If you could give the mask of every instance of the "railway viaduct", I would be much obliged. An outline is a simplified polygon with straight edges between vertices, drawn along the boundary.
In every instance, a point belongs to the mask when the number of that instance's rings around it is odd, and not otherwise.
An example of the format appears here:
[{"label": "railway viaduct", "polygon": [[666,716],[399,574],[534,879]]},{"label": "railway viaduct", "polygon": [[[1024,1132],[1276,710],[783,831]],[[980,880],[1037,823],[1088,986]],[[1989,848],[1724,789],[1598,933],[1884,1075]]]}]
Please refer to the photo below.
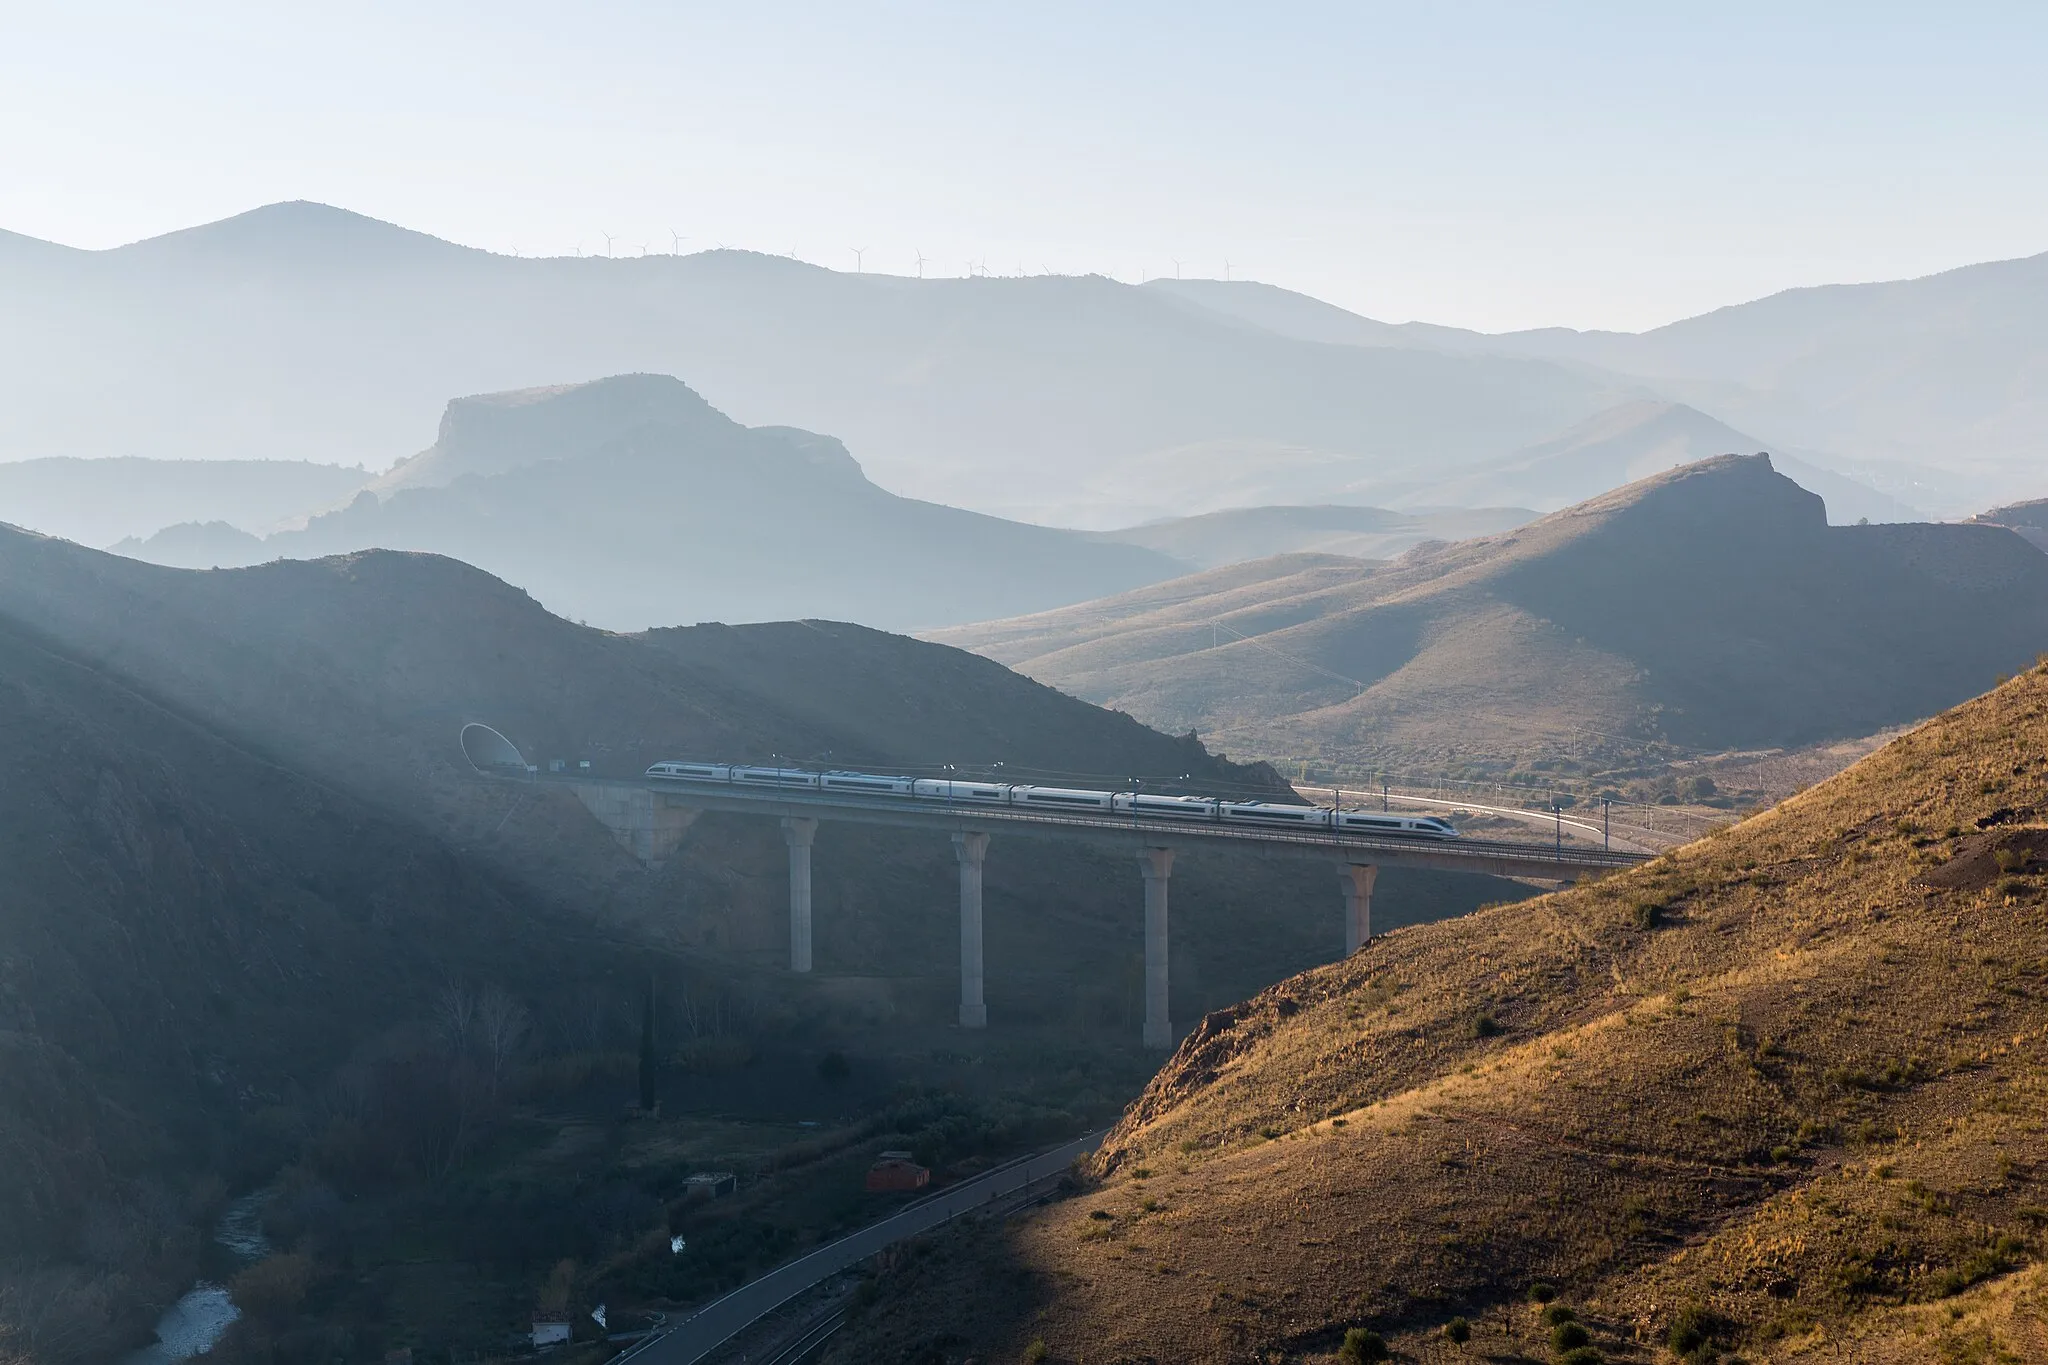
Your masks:
[{"label": "railway viaduct", "polygon": [[665,860],[700,813],[714,810],[777,819],[788,850],[790,970],[801,974],[812,970],[811,849],[820,820],[834,820],[926,830],[950,838],[959,866],[960,1025],[967,1028],[987,1027],[983,986],[982,881],[985,854],[992,837],[1082,839],[1127,848],[1137,862],[1144,886],[1145,1045],[1166,1049],[1178,1039],[1169,1016],[1169,889],[1176,851],[1199,845],[1251,846],[1330,862],[1343,900],[1343,946],[1347,955],[1370,941],[1372,889],[1381,866],[1402,866],[1563,883],[1645,861],[1647,854],[1536,843],[1462,839],[1439,841],[1391,836],[1144,819],[1105,811],[1053,811],[974,807],[814,789],[736,787],[730,784],[672,779],[565,779],[621,844],[650,864]]},{"label": "railway viaduct", "polygon": [[474,722],[460,732],[462,752],[479,774],[568,785],[620,844],[643,862],[657,866],[671,855],[699,814],[715,810],[777,819],[788,850],[790,970],[802,974],[812,970],[812,845],[821,819],[904,827],[948,836],[958,861],[960,896],[960,1025],[986,1028],[983,968],[982,878],[985,855],[992,836],[1080,839],[1122,847],[1135,856],[1144,884],[1145,1045],[1168,1049],[1178,1039],[1169,1015],[1169,889],[1176,851],[1199,845],[1253,847],[1329,861],[1342,897],[1344,954],[1355,952],[1371,938],[1371,898],[1380,867],[1399,866],[1563,883],[1648,861],[1645,853],[1548,843],[1460,839],[1444,840],[1135,817],[1114,812],[955,805],[938,801],[805,788],[755,787],[672,778],[607,779],[578,774],[541,775],[499,731]]}]

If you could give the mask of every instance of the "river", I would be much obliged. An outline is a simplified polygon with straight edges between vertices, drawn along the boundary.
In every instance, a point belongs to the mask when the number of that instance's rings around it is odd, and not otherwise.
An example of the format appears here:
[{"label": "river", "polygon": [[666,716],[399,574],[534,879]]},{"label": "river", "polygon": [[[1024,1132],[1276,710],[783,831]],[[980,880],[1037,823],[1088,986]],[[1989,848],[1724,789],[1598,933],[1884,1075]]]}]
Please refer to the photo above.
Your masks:
[{"label": "river", "polygon": [[[209,1352],[240,1314],[223,1285],[202,1279],[163,1314],[156,1326],[157,1342],[128,1354],[122,1365],[172,1365]],[[245,1264],[269,1254],[270,1247],[260,1228],[261,1211],[271,1194],[265,1189],[232,1201],[215,1227],[214,1241],[239,1263]]]}]

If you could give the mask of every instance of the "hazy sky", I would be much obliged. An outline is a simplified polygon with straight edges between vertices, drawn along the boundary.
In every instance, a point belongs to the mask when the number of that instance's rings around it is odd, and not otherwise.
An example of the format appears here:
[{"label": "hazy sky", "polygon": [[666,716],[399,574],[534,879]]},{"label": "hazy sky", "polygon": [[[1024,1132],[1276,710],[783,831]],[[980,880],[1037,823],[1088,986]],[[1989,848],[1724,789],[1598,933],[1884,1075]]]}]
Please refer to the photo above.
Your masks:
[{"label": "hazy sky", "polygon": [[0,0],[0,227],[82,246],[108,246],[282,199],[317,198],[470,244],[520,252],[635,251],[728,244],[797,255],[829,266],[912,273],[920,249],[931,273],[1098,270],[1128,279],[1167,274],[1256,276],[1389,320],[1419,318],[1494,329],[1547,324],[1640,328],[1798,284],[1908,276],[2048,248],[2048,5],[1829,4],[1007,5],[584,2],[261,4]]}]

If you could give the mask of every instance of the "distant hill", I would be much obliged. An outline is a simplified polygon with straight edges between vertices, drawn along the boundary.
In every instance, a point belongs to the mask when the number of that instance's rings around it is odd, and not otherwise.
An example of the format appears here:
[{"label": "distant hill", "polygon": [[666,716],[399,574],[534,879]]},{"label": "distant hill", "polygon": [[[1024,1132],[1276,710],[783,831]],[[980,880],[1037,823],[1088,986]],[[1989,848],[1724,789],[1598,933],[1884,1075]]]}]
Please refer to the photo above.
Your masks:
[{"label": "distant hill", "polygon": [[[73,251],[17,237],[0,240],[0,456],[146,454],[165,458],[290,457],[381,466],[414,449],[449,395],[500,392],[637,371],[686,375],[715,406],[751,426],[777,421],[840,436],[887,488],[982,511],[1095,528],[1194,511],[1177,483],[1142,485],[1135,500],[1113,506],[1078,485],[1145,455],[1216,441],[1245,452],[1297,447],[1363,463],[1367,471],[1452,464],[1516,449],[1638,392],[1637,386],[1545,360],[1322,345],[1252,328],[1146,289],[1098,277],[928,280],[834,272],[785,258],[722,250],[677,257],[519,259],[470,250],[320,204],[283,204],[106,252]],[[207,507],[159,521],[224,519],[257,531],[224,509]],[[1300,501],[1277,486],[1253,502]]]},{"label": "distant hill", "polygon": [[283,522],[344,503],[372,477],[362,469],[287,460],[150,459],[133,457],[84,459],[59,457],[0,462],[0,521],[102,548],[124,539],[138,539],[180,522],[223,522],[258,536],[278,528]]},{"label": "distant hill", "polygon": [[274,557],[265,553],[263,538],[244,531],[224,521],[184,522],[171,525],[145,538],[128,537],[108,547],[113,553],[171,567],[203,569],[246,566]]},{"label": "distant hill", "polygon": [[820,1357],[831,1365],[878,1360],[1332,1361],[1348,1332],[1380,1338],[1387,1358],[1408,1361],[2040,1360],[2048,1342],[2034,1238],[2048,1138],[2025,1101],[2048,1084],[2039,1041],[2048,1031],[2040,968],[2048,946],[2048,669],[2033,669],[1774,810],[1633,871],[1535,901],[1398,933],[1203,1020],[1108,1137],[1077,1193],[1020,1217],[952,1230],[887,1276]]},{"label": "distant hill", "polygon": [[[1429,484],[1407,495],[1410,500],[1457,505],[1515,502],[1548,512],[1589,499],[1633,481],[1717,455],[1753,451],[1760,442],[1684,404],[1641,399],[1610,409],[1554,438],[1495,461],[1480,463],[1441,483]],[[1782,453],[1773,454],[1773,467],[1802,487],[1823,497],[1832,523],[1925,521],[1926,517],[1909,506],[1852,479]]]},{"label": "distant hill", "polygon": [[2012,504],[1979,514],[1972,520],[1978,523],[2006,526],[2044,550],[2048,552],[2048,498]]},{"label": "distant hill", "polygon": [[1870,732],[1937,711],[2048,649],[2048,562],[2007,530],[1981,525],[1826,526],[1819,498],[1800,489],[1761,456],[1729,456],[1661,474],[1502,535],[1417,549],[1391,564],[1309,558],[1236,566],[1037,616],[935,633],[933,638],[981,650],[1033,676],[1169,729],[1189,728],[1259,754],[1326,756],[1353,764],[1395,761],[1503,766],[1549,759],[1621,758],[1664,743],[1695,749],[1791,745]]},{"label": "distant hill", "polygon": [[2025,492],[2048,437],[2048,417],[2025,397],[2048,352],[2048,254],[1965,267],[1911,280],[1795,288],[1638,334],[1550,328],[1496,335],[1418,324],[1389,326],[1268,285],[1155,281],[1183,302],[1281,335],[1361,346],[1412,346],[1456,354],[1523,355],[1633,376],[1663,396],[1699,407],[1765,439],[1750,444],[1825,452],[1825,464],[1906,503],[1946,516],[1963,514],[1976,496]]},{"label": "distant hill", "polygon": [[559,615],[621,630],[699,621],[831,617],[884,627],[923,627],[1080,601],[1174,575],[1183,566],[1151,550],[899,497],[872,484],[838,440],[785,427],[743,428],[670,376],[630,375],[579,384],[450,402],[435,445],[396,467],[348,505],[251,544],[216,531],[190,531],[124,548],[140,556],[183,565],[315,557],[372,548],[430,551],[459,558],[519,584]]},{"label": "distant hill", "polygon": [[1147,524],[1099,534],[1100,538],[1155,550],[1196,568],[1207,569],[1285,554],[1312,552],[1360,558],[1391,558],[1425,541],[1463,539],[1508,530],[1534,519],[1536,513],[1517,507],[1423,508],[1402,512],[1366,507],[1321,505],[1243,508]]}]

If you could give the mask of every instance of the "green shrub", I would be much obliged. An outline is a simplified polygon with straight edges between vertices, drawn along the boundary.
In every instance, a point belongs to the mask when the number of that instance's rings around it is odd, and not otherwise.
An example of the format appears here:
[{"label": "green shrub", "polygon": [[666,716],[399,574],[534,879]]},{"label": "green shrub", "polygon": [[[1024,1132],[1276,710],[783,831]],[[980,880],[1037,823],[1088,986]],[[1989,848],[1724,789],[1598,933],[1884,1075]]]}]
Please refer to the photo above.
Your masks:
[{"label": "green shrub", "polygon": [[1501,1031],[1501,1027],[1490,1013],[1482,1013],[1475,1018],[1472,1024],[1472,1033],[1475,1038],[1483,1039],[1497,1036]]},{"label": "green shrub", "polygon": [[1549,1304],[1556,1296],[1556,1288],[1542,1281],[1531,1284],[1527,1292],[1527,1297],[1530,1302],[1538,1304]]},{"label": "green shrub", "polygon": [[1704,1307],[1698,1304],[1688,1304],[1676,1314],[1667,1332],[1667,1344],[1674,1353],[1683,1356],[1693,1353],[1708,1342],[1712,1334],[1713,1322]]},{"label": "green shrub", "polygon": [[1339,1354],[1340,1359],[1347,1365],[1360,1365],[1387,1360],[1389,1356],[1388,1348],[1378,1333],[1367,1329],[1353,1327],[1346,1332]]},{"label": "green shrub", "polygon": [[1550,1341],[1554,1351],[1561,1354],[1586,1345],[1590,1342],[1590,1335],[1583,1325],[1575,1321],[1565,1321],[1554,1326],[1550,1335]]},{"label": "green shrub", "polygon": [[1645,931],[1657,928],[1663,920],[1663,907],[1655,902],[1642,902],[1635,906],[1632,913],[1633,922],[1637,928]]},{"label": "green shrub", "polygon": [[1576,1314],[1572,1309],[1561,1303],[1551,1303],[1541,1312],[1540,1319],[1544,1325],[1554,1327],[1561,1324],[1576,1321]]},{"label": "green shrub", "polygon": [[1023,1365],[1041,1365],[1050,1357],[1050,1349],[1044,1339],[1034,1339],[1025,1349],[1022,1355]]},{"label": "green shrub", "polygon": [[1444,1324],[1443,1335],[1454,1343],[1463,1344],[1469,1340],[1471,1333],[1470,1324],[1464,1317],[1454,1317]]},{"label": "green shrub", "polygon": [[1597,1350],[1589,1346],[1581,1346],[1564,1352],[1557,1357],[1557,1365],[1602,1365],[1603,1358]]}]

